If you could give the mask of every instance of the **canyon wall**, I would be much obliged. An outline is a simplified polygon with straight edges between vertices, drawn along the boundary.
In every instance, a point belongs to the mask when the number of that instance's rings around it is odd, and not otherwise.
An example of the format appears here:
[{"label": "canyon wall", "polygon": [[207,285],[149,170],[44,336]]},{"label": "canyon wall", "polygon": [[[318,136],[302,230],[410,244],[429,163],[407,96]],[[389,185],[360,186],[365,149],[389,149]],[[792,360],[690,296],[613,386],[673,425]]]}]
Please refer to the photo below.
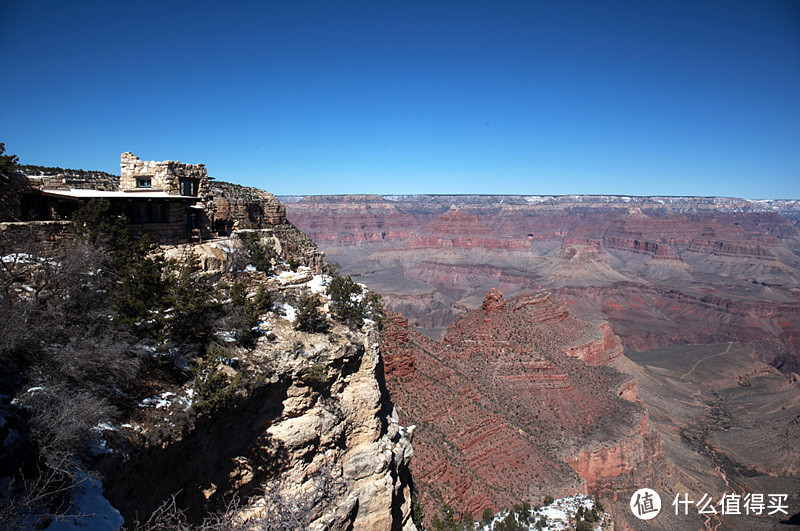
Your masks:
[{"label": "canyon wall", "polygon": [[[106,495],[130,522],[153,511],[174,492],[178,504],[197,520],[208,511],[219,510],[235,495],[246,504],[237,509],[242,519],[263,519],[275,523],[275,515],[287,506],[297,505],[295,517],[313,529],[415,529],[411,519],[411,478],[408,467],[413,454],[409,435],[393,416],[379,377],[381,359],[375,327],[360,333],[338,324],[327,334],[310,334],[294,330],[292,323],[276,314],[263,316],[271,322],[271,339],[262,338],[255,349],[237,352],[237,369],[245,377],[235,405],[212,418],[200,417],[178,436],[165,440],[156,434],[185,414],[185,390],[176,390],[176,396],[145,416],[128,422],[114,444],[118,455],[105,461]],[[160,437],[157,444],[146,443]]]},{"label": "canyon wall", "polygon": [[625,346],[640,351],[674,342],[743,341],[763,360],[787,372],[800,370],[800,201],[762,201],[728,198],[587,196],[418,196],[313,196],[292,198],[287,204],[287,217],[320,245],[330,260],[342,263],[343,271],[384,295],[389,307],[404,314],[415,328],[437,339],[459,314],[479,306],[487,290],[496,286],[509,296],[544,289],[556,292],[579,314],[608,321]]},{"label": "canyon wall", "polygon": [[414,425],[415,457],[411,467],[425,513],[433,515],[444,502],[478,517],[485,507],[502,508],[524,501],[535,503],[547,494],[559,496],[581,493],[602,496],[612,504],[626,502],[634,489],[646,484],[670,492],[672,468],[661,452],[659,437],[649,425],[647,412],[638,400],[635,380],[612,367],[623,351],[619,341],[607,325],[592,324],[574,317],[563,302],[545,292],[505,299],[497,290],[489,291],[479,309],[465,313],[449,326],[442,342],[436,342],[409,328],[406,318],[392,314],[382,335],[388,388],[399,413],[401,423]]},{"label": "canyon wall", "polygon": [[[231,272],[226,266],[241,249],[240,232],[202,244],[188,244],[167,250],[170,256],[184,259],[191,254],[222,290],[234,283],[245,285],[251,299],[260,288],[266,288],[273,300],[285,301],[258,315],[254,345],[237,344],[229,332],[217,330],[215,338],[231,358],[220,358],[214,369],[236,383],[224,409],[197,415],[195,382],[163,389],[153,397],[140,402],[140,408],[104,434],[112,452],[102,456],[96,466],[105,478],[105,494],[129,524],[143,521],[174,494],[176,505],[196,524],[212,511],[236,511],[234,518],[257,525],[298,526],[311,529],[416,529],[411,519],[411,478],[409,465],[413,455],[410,432],[398,423],[383,380],[383,362],[375,323],[356,329],[335,321],[327,311],[329,278],[322,275],[324,256],[313,242],[283,217],[284,207],[271,194],[224,183],[216,189],[215,203],[228,208],[225,215],[237,220],[255,208],[266,217],[256,219],[260,241],[270,240],[277,254],[271,275],[251,268]],[[329,327],[323,334],[298,330],[294,322],[302,297],[312,291],[320,298]]]}]

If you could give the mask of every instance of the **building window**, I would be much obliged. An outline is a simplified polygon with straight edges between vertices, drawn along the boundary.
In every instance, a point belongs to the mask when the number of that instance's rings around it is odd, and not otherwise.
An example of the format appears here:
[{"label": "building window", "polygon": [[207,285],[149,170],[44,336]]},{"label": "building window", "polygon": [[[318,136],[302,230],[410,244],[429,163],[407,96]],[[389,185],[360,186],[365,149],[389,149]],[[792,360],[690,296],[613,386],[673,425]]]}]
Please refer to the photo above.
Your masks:
[{"label": "building window", "polygon": [[166,205],[162,203],[150,203],[150,222],[165,222],[165,210]]},{"label": "building window", "polygon": [[148,203],[134,203],[132,211],[132,222],[137,223],[145,223],[149,221],[148,210]]},{"label": "building window", "polygon": [[140,188],[150,188],[152,187],[152,183],[151,178],[147,177],[149,178],[138,178],[137,181],[137,187]]},{"label": "building window", "polygon": [[130,217],[125,204],[123,203],[113,203],[113,210],[114,216],[119,217],[124,216],[128,218]]},{"label": "building window", "polygon": [[198,181],[194,179],[180,179],[179,183],[180,185],[180,191],[181,195],[186,196],[196,196],[198,191]]}]

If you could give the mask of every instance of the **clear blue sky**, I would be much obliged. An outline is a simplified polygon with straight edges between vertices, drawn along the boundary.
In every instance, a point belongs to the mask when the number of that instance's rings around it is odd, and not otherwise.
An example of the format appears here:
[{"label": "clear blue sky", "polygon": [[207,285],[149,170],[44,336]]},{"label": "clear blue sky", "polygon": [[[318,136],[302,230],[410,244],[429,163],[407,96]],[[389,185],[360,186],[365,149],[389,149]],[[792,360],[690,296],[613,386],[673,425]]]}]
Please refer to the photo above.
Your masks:
[{"label": "clear blue sky", "polygon": [[466,2],[412,1],[114,2],[0,1],[0,141],[24,163],[119,171],[119,153],[129,150],[145,159],[206,163],[211,176],[284,194],[369,193],[492,193],[557,194],[582,193],[708,195],[768,198],[800,198],[800,1],[574,1]]}]

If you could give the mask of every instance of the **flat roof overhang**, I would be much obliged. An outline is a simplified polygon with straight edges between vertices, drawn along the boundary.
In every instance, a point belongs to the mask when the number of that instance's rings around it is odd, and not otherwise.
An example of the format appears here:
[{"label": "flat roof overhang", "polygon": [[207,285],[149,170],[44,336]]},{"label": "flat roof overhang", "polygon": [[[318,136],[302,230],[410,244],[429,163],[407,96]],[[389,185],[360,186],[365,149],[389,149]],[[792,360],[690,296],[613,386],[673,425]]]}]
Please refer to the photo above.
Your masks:
[{"label": "flat roof overhang", "polygon": [[86,189],[71,189],[67,190],[59,189],[41,189],[42,195],[64,199],[83,200],[95,198],[137,200],[150,200],[157,199],[161,200],[200,201],[201,197],[170,194],[163,191],[105,191]]}]

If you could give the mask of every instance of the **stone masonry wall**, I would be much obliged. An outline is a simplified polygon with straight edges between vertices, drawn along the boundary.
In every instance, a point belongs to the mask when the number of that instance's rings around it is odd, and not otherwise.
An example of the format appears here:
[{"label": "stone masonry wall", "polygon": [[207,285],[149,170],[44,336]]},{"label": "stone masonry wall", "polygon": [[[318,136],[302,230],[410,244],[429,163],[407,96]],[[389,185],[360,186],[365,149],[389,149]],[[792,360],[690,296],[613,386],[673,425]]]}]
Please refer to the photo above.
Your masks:
[{"label": "stone masonry wall", "polygon": [[121,154],[121,173],[119,185],[120,190],[132,190],[137,189],[137,178],[151,177],[151,190],[164,190],[170,194],[180,195],[180,178],[196,179],[198,183],[197,197],[206,197],[209,193],[209,180],[205,164],[183,164],[178,161],[142,161],[130,152],[126,152]]},{"label": "stone masonry wall", "polygon": [[43,246],[50,249],[61,239],[71,237],[70,229],[71,221],[30,221],[28,222],[0,222],[0,253],[15,252],[24,252],[27,246]]},{"label": "stone masonry wall", "polygon": [[99,173],[95,174],[91,173],[83,176],[72,175],[68,174],[46,175],[27,175],[28,182],[33,188],[40,189],[89,189],[107,191],[117,191],[119,188],[119,177],[106,175]]},{"label": "stone masonry wall", "polygon": [[130,223],[127,228],[136,239],[140,238],[146,234],[152,242],[162,244],[168,244],[183,243],[189,240],[189,235],[187,232],[187,224],[184,204],[176,202],[169,202],[167,206],[166,218],[164,222],[152,223]]}]

